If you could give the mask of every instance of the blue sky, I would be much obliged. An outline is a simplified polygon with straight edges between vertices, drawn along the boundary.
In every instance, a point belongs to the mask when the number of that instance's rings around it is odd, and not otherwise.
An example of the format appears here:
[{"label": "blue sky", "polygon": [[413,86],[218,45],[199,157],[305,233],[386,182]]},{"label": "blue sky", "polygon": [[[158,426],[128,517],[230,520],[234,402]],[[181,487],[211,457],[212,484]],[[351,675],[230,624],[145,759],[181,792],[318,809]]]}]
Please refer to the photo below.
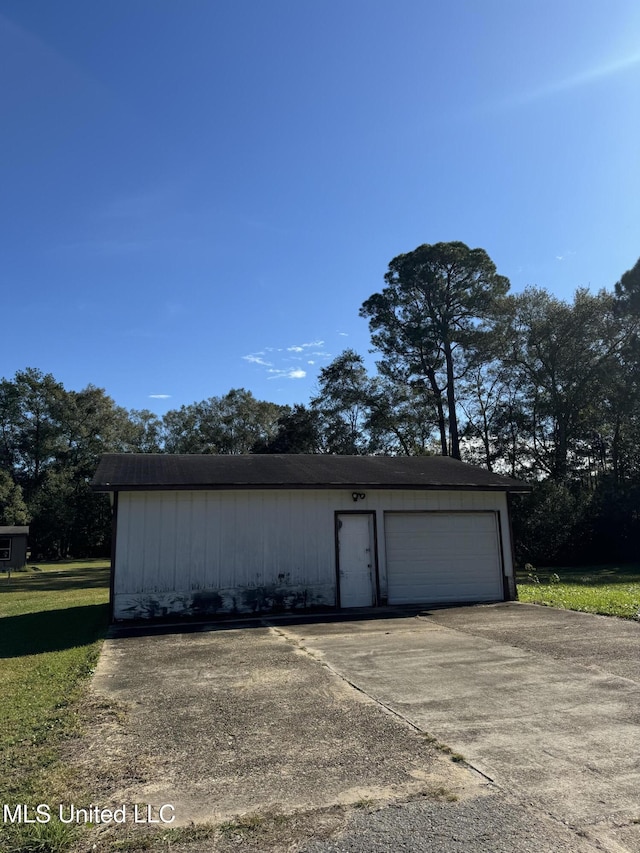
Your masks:
[{"label": "blue sky", "polygon": [[316,387],[318,371],[349,345],[366,356],[370,344],[367,323],[357,315],[362,301],[381,288],[389,260],[422,244],[456,239],[485,249],[516,292],[531,283],[569,300],[577,287],[608,288],[640,257],[640,5],[634,0],[458,0],[440,4],[421,0],[141,0],[4,0],[0,7],[0,51],[3,127],[0,139],[2,261],[0,285],[11,310],[5,320],[1,376],[32,365],[52,374],[70,390],[98,384],[122,406],[159,412],[243,386],[260,398],[282,403],[306,402]]}]

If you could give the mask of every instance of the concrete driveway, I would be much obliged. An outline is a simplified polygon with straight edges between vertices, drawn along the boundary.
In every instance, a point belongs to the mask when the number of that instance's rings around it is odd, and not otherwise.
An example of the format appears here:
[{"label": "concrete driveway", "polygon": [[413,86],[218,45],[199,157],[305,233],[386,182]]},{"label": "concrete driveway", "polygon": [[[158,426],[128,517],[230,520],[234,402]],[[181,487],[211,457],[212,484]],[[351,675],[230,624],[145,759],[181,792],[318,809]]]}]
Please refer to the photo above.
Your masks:
[{"label": "concrete driveway", "polygon": [[[507,603],[415,613],[398,611],[310,621],[283,619],[223,626],[124,633],[107,641],[93,683],[98,704],[123,711],[108,714],[92,728],[76,762],[87,761],[85,776],[89,789],[110,802],[174,803],[179,823],[228,820],[248,812],[266,815],[251,850],[386,853],[391,850],[532,853],[568,851],[640,851],[640,624],[524,605]],[[218,835],[214,844],[185,850],[232,850],[248,840],[241,830],[239,836]],[[455,763],[432,743],[433,737],[464,757],[467,764]]]},{"label": "concrete driveway", "polygon": [[302,644],[351,684],[419,729],[428,732],[464,756],[469,763],[504,790],[609,849],[640,851],[640,624],[610,618],[515,603],[441,609],[406,618],[281,628],[289,639]]}]

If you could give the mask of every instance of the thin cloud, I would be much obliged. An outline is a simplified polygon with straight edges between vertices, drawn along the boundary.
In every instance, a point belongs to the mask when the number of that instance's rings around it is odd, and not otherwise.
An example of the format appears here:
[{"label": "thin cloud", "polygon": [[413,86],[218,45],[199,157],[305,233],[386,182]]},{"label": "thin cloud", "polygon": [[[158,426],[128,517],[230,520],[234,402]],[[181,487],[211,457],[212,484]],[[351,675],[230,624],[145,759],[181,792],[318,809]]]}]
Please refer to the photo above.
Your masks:
[{"label": "thin cloud", "polygon": [[563,253],[564,254],[557,255],[555,256],[556,260],[561,261],[563,261],[572,256],[576,254],[575,251],[570,250]]},{"label": "thin cloud", "polygon": [[298,368],[293,369],[284,370],[276,369],[270,369],[268,372],[272,375],[267,378],[270,379],[302,379],[306,377],[306,371]]},{"label": "thin cloud", "polygon": [[270,367],[272,366],[272,362],[269,362],[262,358],[262,353],[252,354],[246,355],[242,357],[245,361],[263,366]]},{"label": "thin cloud", "polygon": [[173,395],[165,394],[149,394],[148,397],[154,399],[168,399]]},{"label": "thin cloud", "polygon": [[309,349],[315,347],[319,347],[324,345],[324,340],[317,340],[310,342],[291,346],[287,348],[287,351],[294,352],[302,352],[306,349]]},{"label": "thin cloud", "polygon": [[345,337],[349,336],[348,333],[343,332],[339,331],[337,332],[339,336],[345,336]]},{"label": "thin cloud", "polygon": [[310,365],[316,365],[315,357],[329,358],[331,354],[313,349],[324,345],[324,341],[320,339],[290,345],[285,348],[269,346],[265,346],[260,350],[241,357],[244,361],[266,369],[267,379],[281,379],[298,380],[307,378],[307,370],[301,366],[300,362]]}]

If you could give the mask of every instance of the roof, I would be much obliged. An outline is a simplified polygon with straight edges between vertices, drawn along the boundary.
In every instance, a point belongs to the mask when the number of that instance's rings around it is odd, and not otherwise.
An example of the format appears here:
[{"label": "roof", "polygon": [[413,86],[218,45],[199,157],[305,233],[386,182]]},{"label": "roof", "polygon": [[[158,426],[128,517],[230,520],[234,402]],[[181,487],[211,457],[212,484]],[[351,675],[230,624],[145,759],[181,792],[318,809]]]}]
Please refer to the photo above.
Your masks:
[{"label": "roof", "polygon": [[393,457],[385,456],[352,456],[296,454],[209,455],[157,454],[104,454],[90,486],[97,491],[165,490],[279,488],[350,488],[354,487],[404,489],[416,488],[524,492],[531,491],[527,484],[448,457],[436,456]]},{"label": "roof", "polygon": [[29,531],[29,526],[0,526],[0,535],[28,535]]}]

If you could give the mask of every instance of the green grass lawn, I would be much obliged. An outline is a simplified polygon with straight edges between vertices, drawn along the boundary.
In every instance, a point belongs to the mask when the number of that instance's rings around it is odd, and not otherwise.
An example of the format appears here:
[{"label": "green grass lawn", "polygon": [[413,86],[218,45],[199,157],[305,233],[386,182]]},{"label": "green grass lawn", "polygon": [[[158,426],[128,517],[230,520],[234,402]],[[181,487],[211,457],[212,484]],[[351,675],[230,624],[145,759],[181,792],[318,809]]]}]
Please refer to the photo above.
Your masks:
[{"label": "green grass lawn", "polygon": [[616,565],[531,569],[517,572],[518,593],[520,601],[599,614],[616,616],[631,619],[640,619],[640,564]]},{"label": "green grass lawn", "polygon": [[[0,573],[0,683],[2,687],[0,722],[0,799],[4,804],[51,802],[51,775],[57,763],[59,743],[77,729],[76,704],[87,684],[86,680],[96,662],[107,625],[108,577],[108,561],[86,560],[63,563],[38,563],[38,570],[12,573],[10,581],[5,573]],[[19,849],[48,850],[52,847],[25,847]],[[8,838],[4,840],[6,849],[11,849]]]}]

